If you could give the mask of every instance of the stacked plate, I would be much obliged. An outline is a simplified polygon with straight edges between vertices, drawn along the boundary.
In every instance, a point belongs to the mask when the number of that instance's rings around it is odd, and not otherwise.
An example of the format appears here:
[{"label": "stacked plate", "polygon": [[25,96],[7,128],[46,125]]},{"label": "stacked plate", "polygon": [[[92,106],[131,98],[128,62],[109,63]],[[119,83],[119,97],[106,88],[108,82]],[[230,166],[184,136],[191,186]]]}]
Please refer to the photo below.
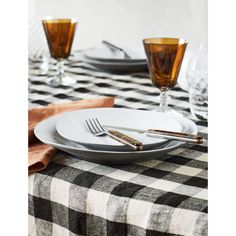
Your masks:
[{"label": "stacked plate", "polygon": [[126,58],[123,52],[118,50],[112,50],[109,48],[105,46],[101,46],[99,47],[91,48],[86,50],[84,53],[84,60],[91,65],[101,70],[105,70],[105,71],[122,73],[127,72],[134,72],[147,71],[147,63],[144,51],[126,50],[125,51],[130,57],[131,58]]},{"label": "stacked plate", "polygon": [[111,127],[124,127],[136,129],[141,129],[145,130],[151,128],[161,129],[178,132],[185,132],[191,134],[197,134],[197,128],[195,124],[188,119],[181,116],[177,116],[173,117],[162,113],[151,111],[146,111],[118,108],[96,108],[92,109],[85,109],[66,113],[52,117],[39,123],[35,128],[35,134],[39,140],[56,148],[71,154],[78,158],[100,163],[119,164],[137,162],[155,159],[164,154],[181,146],[184,142],[172,141],[134,132],[130,132],[116,129],[140,141],[144,144],[144,150],[140,151],[133,151],[128,147],[114,140],[107,136],[98,137],[91,134],[85,122],[86,119],[93,118],[97,118],[106,128]]}]

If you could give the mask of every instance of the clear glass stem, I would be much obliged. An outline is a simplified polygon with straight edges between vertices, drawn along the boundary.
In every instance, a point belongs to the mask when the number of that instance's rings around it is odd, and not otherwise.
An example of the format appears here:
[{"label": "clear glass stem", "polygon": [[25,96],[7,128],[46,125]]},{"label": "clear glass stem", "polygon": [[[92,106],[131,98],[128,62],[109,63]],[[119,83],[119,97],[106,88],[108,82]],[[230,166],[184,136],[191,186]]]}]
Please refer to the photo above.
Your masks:
[{"label": "clear glass stem", "polygon": [[66,86],[72,86],[77,83],[76,79],[70,77],[66,75],[65,76],[64,69],[64,60],[62,59],[58,60],[57,59],[56,68],[56,75],[52,77],[49,77],[46,82],[50,85],[53,86],[57,86],[61,85]]},{"label": "clear glass stem", "polygon": [[62,79],[64,75],[64,60],[63,59],[59,59],[57,62],[57,76],[59,77],[60,81],[61,83],[62,81]]},{"label": "clear glass stem", "polygon": [[161,91],[160,96],[160,103],[159,105],[160,111],[165,112],[169,109],[168,105],[170,98],[170,96],[168,94],[168,88],[161,88],[160,91]]}]

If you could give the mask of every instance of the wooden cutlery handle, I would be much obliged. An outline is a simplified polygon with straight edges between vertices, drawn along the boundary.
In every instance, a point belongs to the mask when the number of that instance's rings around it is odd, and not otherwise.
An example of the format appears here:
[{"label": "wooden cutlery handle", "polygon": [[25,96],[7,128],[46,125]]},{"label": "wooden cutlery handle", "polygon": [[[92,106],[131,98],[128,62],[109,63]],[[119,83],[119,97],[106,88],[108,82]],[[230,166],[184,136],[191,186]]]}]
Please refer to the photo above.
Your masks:
[{"label": "wooden cutlery handle", "polygon": [[201,136],[197,134],[194,135],[185,133],[177,132],[168,131],[153,129],[148,129],[149,134],[150,133],[159,135],[160,137],[167,138],[171,138],[176,140],[190,142],[198,144],[202,144],[203,142],[203,140]]},{"label": "wooden cutlery handle", "polygon": [[108,135],[118,141],[131,147],[132,149],[137,150],[143,150],[143,143],[133,138],[122,133],[115,130],[108,130]]}]

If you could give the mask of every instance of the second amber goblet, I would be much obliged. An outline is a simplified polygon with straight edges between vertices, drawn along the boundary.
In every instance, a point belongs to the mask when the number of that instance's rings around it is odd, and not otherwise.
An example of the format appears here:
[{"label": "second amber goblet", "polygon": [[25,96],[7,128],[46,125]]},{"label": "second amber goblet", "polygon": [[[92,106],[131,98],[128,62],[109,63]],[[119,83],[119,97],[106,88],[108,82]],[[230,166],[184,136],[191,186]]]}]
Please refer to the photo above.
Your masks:
[{"label": "second amber goblet", "polygon": [[143,40],[144,47],[147,58],[150,75],[153,84],[160,89],[160,100],[159,111],[165,112],[174,111],[168,106],[169,96],[166,92],[177,84],[177,80],[183,59],[187,45],[187,41],[183,39],[173,38],[148,38]]}]

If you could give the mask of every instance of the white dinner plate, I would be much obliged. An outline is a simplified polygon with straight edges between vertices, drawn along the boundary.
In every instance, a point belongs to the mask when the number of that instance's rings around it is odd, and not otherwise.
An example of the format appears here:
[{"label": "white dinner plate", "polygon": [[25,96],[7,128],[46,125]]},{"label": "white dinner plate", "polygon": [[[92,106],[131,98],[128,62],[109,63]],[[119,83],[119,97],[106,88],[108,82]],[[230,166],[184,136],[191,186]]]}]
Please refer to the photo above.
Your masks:
[{"label": "white dinner plate", "polygon": [[[93,150],[89,148],[74,142],[66,140],[57,133],[56,128],[56,124],[58,120],[63,115],[58,115],[42,121],[35,127],[34,132],[37,138],[41,141],[58,149],[68,153],[77,158],[82,159],[89,161],[101,163],[114,164],[124,164],[136,162],[146,161],[156,159],[164,154],[169,152],[179,147],[184,144],[183,142],[173,141],[166,143],[162,146],[154,147],[153,149],[141,151],[113,151],[97,150]],[[181,116],[172,117],[181,123],[183,131],[190,134],[197,134],[198,131],[195,123],[188,119]]]},{"label": "white dinner plate", "polygon": [[125,49],[125,50],[127,53],[131,58],[126,58],[124,57],[124,53],[120,51],[113,51],[110,49],[104,46],[102,47],[96,47],[87,49],[84,54],[86,58],[90,59],[91,60],[95,60],[103,62],[118,62],[127,63],[142,62],[146,62],[146,58],[144,53],[144,49],[141,53],[141,51],[137,51]]},{"label": "white dinner plate", "polygon": [[[176,132],[181,132],[182,130],[181,124],[177,121],[169,117],[166,114],[159,112],[138,110],[121,108],[93,108],[91,109],[83,109],[76,111],[65,113],[58,120],[56,125],[56,129],[59,134],[66,139],[79,143],[85,146],[88,146],[93,149],[118,150],[129,150],[129,147],[113,139],[108,136],[96,136],[92,134],[86,124],[85,120],[92,118],[97,118],[103,126],[117,126],[138,129],[146,130],[152,128],[171,131]],[[161,138],[151,137],[133,132],[121,131],[123,133],[140,141],[144,144],[144,149],[149,149],[168,140]]]}]

